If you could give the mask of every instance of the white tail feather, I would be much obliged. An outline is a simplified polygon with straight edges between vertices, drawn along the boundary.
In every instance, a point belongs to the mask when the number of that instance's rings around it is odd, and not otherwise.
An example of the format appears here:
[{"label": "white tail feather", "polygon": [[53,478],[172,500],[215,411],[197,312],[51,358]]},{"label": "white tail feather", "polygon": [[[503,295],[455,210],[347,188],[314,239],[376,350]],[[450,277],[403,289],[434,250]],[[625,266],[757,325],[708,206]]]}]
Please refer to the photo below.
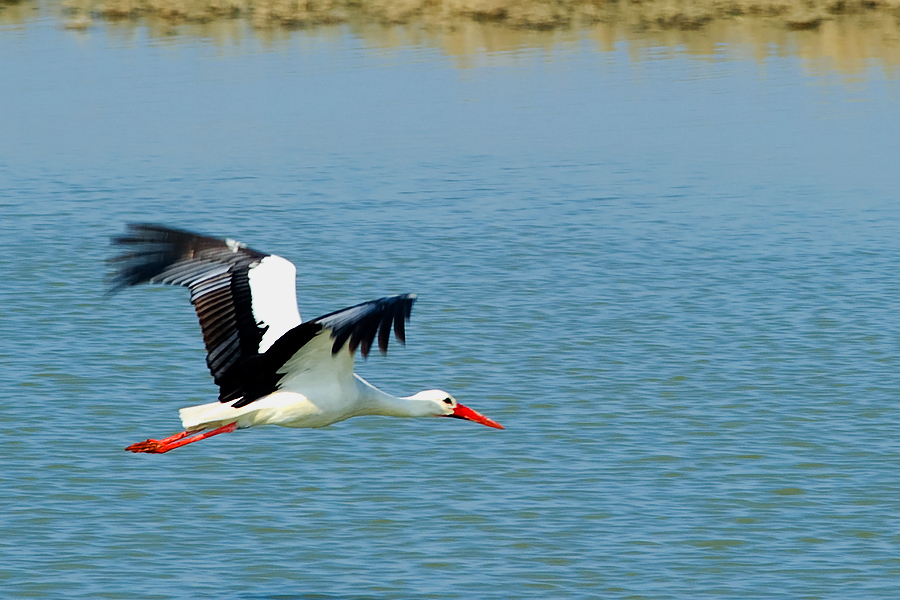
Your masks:
[{"label": "white tail feather", "polygon": [[224,421],[234,420],[236,414],[230,403],[213,402],[205,404],[181,408],[178,412],[185,430],[194,430],[210,427]]}]

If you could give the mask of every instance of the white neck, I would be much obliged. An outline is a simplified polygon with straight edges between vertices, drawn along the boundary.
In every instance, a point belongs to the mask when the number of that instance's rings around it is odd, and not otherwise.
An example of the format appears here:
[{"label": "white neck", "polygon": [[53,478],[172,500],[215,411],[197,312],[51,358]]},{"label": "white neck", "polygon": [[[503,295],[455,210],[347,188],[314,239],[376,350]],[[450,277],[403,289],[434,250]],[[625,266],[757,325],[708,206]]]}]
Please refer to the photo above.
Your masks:
[{"label": "white neck", "polygon": [[386,393],[373,386],[354,373],[360,397],[360,415],[376,415],[400,417],[412,417],[433,416],[435,412],[435,403],[427,400],[420,400],[409,397],[397,397]]}]

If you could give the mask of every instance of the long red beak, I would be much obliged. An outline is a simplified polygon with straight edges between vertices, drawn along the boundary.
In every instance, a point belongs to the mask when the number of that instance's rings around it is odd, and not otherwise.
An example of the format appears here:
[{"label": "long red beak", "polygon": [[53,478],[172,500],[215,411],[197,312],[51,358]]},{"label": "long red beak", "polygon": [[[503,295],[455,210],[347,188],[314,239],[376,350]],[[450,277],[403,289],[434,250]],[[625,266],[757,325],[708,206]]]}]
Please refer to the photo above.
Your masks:
[{"label": "long red beak", "polygon": [[504,427],[495,421],[461,404],[458,403],[453,413],[446,416],[472,421],[487,426],[499,429],[504,429]]}]

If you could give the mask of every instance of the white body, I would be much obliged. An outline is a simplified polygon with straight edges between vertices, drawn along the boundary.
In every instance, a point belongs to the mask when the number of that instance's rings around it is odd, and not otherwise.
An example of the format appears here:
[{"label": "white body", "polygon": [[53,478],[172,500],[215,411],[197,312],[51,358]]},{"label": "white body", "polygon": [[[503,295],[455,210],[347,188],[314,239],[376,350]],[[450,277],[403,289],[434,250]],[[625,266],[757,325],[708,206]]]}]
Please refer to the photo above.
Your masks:
[{"label": "white body", "polygon": [[242,428],[269,424],[300,428],[320,428],[355,416],[374,415],[417,417],[444,413],[431,397],[447,397],[445,392],[431,390],[406,398],[394,397],[379,390],[353,372],[353,357],[351,353],[343,351],[333,355],[330,350],[332,342],[330,335],[318,335],[282,367],[281,373],[291,374],[282,382],[282,389],[240,408],[232,408],[235,401],[227,403],[216,402],[184,408],[178,411],[186,431],[215,428],[235,422]]},{"label": "white body", "polygon": [[374,415],[415,417],[413,416],[435,416],[435,402],[418,400],[414,397],[406,398],[396,398],[380,391],[358,376],[354,376],[355,388],[339,395],[278,391],[241,408],[231,408],[234,402],[226,403],[216,402],[183,408],[179,412],[185,430],[192,431],[215,428],[236,422],[239,429],[262,425],[275,425],[298,428],[320,428],[355,416]]}]

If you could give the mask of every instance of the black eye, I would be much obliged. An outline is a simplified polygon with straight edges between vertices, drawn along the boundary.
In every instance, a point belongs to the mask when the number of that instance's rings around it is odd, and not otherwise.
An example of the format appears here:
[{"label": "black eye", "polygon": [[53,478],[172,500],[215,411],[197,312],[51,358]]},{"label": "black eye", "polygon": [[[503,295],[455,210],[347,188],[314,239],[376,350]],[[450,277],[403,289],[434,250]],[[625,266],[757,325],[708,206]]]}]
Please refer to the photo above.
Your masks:
[{"label": "black eye", "polygon": [[452,405],[453,401],[450,397],[446,397],[448,398],[443,399],[443,401],[445,404]]}]

